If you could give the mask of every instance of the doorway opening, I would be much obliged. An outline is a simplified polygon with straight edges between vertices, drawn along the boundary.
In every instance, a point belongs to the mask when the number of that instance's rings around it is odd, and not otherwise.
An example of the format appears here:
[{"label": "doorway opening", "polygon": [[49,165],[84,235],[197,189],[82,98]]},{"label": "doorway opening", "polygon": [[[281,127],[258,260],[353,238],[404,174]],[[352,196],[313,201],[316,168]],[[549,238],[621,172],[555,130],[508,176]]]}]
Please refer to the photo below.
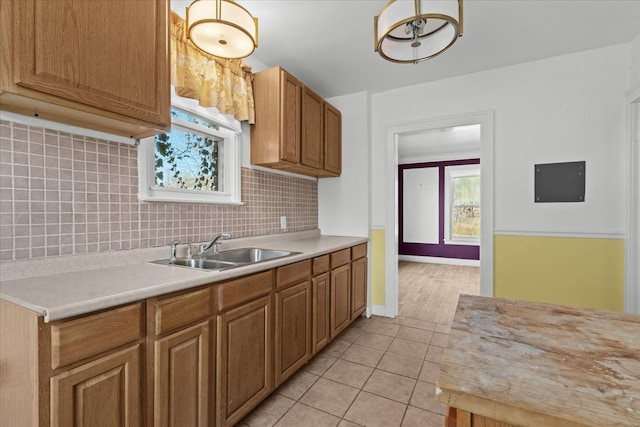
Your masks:
[{"label": "doorway opening", "polygon": [[479,127],[479,150],[481,182],[480,187],[481,198],[480,221],[480,295],[493,296],[493,115],[493,111],[478,113],[425,120],[418,122],[388,126],[386,136],[387,163],[386,174],[387,192],[390,196],[387,201],[387,210],[385,232],[385,317],[396,317],[399,312],[399,294],[398,290],[399,276],[398,262],[399,246],[404,236],[400,236],[400,190],[398,174],[398,166],[400,161],[399,146],[402,140],[417,135],[459,128]]},{"label": "doorway opening", "polygon": [[479,269],[481,196],[480,151],[481,125],[475,124],[398,135],[398,218],[399,228],[398,281],[398,315],[407,318],[419,319],[436,324],[451,324],[459,294],[479,295]]}]

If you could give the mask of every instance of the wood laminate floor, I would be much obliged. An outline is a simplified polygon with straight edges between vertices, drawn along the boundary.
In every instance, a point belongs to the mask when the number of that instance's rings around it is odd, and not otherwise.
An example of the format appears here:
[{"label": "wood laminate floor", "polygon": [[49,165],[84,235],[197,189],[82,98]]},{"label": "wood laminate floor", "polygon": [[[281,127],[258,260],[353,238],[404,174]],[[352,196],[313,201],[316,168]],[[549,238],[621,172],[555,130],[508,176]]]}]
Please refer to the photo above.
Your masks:
[{"label": "wood laminate floor", "polygon": [[242,420],[237,426],[249,427],[443,427],[446,406],[437,401],[435,393],[442,355],[448,342],[451,323],[457,302],[459,293],[477,294],[479,290],[479,268],[403,262],[399,263],[399,316],[395,319],[377,316],[357,318],[349,327]]},{"label": "wood laminate floor", "polygon": [[399,280],[398,293],[398,306],[399,316],[429,321],[435,323],[450,324],[453,318],[459,294],[464,293],[478,296],[480,280],[479,267],[457,266],[452,265],[406,262],[399,262],[398,271]]}]

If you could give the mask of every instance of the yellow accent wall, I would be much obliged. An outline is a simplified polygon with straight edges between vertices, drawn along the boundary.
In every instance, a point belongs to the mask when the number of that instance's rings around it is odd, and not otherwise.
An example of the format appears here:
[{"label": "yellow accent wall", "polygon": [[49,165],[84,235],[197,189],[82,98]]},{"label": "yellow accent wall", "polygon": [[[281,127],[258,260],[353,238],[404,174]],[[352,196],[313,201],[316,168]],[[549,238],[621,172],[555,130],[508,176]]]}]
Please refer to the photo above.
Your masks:
[{"label": "yellow accent wall", "polygon": [[385,305],[385,230],[381,229],[371,229],[371,291],[372,305],[377,305],[381,306]]},{"label": "yellow accent wall", "polygon": [[494,240],[494,296],[511,298],[589,308],[594,308],[622,312],[624,308],[624,240],[620,239],[545,237],[502,235],[495,235]]}]

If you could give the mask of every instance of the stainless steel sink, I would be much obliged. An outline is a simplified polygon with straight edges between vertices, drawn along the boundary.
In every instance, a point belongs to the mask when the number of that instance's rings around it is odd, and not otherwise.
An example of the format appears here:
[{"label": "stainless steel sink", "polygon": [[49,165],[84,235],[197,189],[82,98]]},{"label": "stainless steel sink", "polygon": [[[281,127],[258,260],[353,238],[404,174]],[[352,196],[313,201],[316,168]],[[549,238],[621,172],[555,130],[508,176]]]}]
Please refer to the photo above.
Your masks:
[{"label": "stainless steel sink", "polygon": [[211,270],[220,270],[237,266],[236,263],[216,261],[198,257],[192,258],[178,258],[174,260],[168,259],[153,261],[153,263],[193,268]]},{"label": "stainless steel sink", "polygon": [[203,255],[205,259],[210,260],[243,264],[250,264],[270,260],[297,254],[297,252],[293,252],[278,250],[274,250],[254,248],[240,248],[238,249]]},{"label": "stainless steel sink", "polygon": [[257,263],[289,256],[301,253],[295,252],[254,248],[240,248],[233,250],[225,251],[217,253],[208,253],[202,254],[189,258],[178,258],[174,260],[168,259],[153,261],[153,263],[176,266],[208,270],[220,270],[249,265]]}]

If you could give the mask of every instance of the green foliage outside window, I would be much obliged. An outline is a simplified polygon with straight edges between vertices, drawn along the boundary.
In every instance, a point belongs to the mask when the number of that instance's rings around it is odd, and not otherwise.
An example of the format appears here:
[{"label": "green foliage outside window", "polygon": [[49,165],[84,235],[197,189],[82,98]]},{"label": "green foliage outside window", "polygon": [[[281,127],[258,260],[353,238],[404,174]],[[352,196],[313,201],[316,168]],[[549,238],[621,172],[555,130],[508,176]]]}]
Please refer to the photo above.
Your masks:
[{"label": "green foliage outside window", "polygon": [[[190,129],[183,129],[174,125],[169,133],[160,134],[155,137],[155,182],[158,187],[187,189],[192,190],[221,191],[219,179],[219,142],[212,135],[196,132]],[[172,116],[189,122],[208,127],[212,129],[217,129],[217,127],[201,119],[178,110],[172,110]]]},{"label": "green foliage outside window", "polygon": [[470,176],[468,177],[457,177],[452,179],[453,194],[452,213],[452,238],[476,238],[480,237],[480,176]]}]

